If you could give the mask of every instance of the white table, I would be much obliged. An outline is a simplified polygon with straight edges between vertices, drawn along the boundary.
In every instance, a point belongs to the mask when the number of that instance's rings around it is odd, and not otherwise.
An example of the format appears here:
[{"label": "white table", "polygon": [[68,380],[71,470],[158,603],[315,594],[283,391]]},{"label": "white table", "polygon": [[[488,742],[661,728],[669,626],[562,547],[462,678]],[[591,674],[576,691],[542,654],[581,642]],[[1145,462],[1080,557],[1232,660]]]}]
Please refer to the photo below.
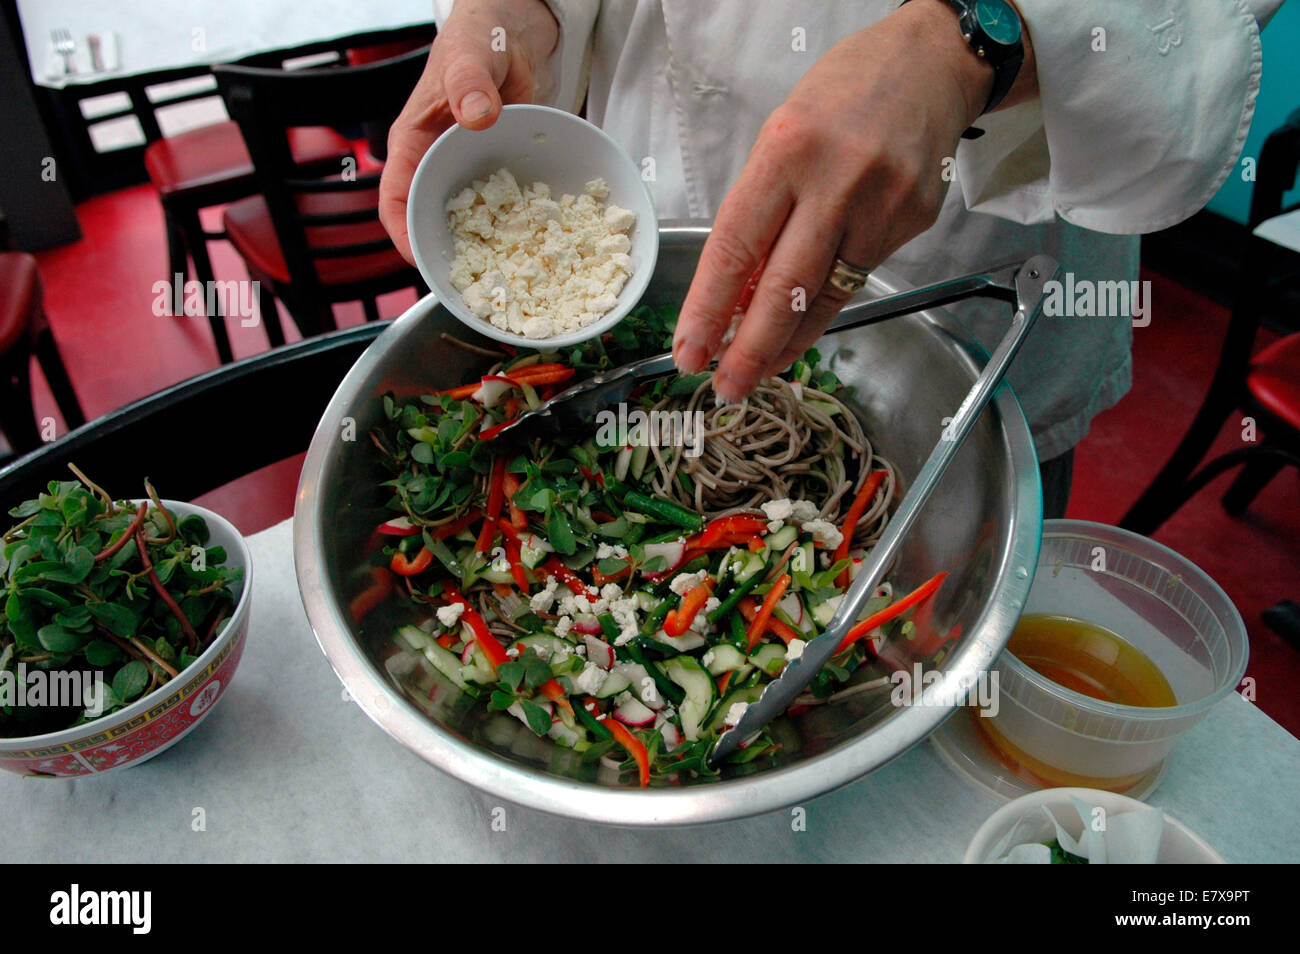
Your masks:
[{"label": "white table", "polygon": [[[958,862],[975,830],[1000,804],[952,774],[927,743],[844,789],[805,804],[807,831],[792,831],[790,811],[697,828],[660,830],[619,829],[551,817],[474,790],[429,766],[392,740],[349,701],[315,643],[298,595],[291,559],[291,525],[286,522],[250,538],[255,574],[251,631],[238,675],[213,713],[180,743],[147,763],[98,778],[64,781],[0,776],[0,799],[22,824],[4,825],[0,837],[0,862],[397,861],[735,861]],[[1206,838],[1230,862],[1297,862],[1300,856],[1300,742],[1250,704],[1233,694],[1183,740],[1164,781],[1150,800]],[[493,830],[493,808],[504,808],[505,831]],[[207,830],[193,830],[200,808]],[[67,830],[84,833],[75,839],[58,836]]]},{"label": "white table", "polygon": [[[375,3],[352,0],[314,0],[310,4],[292,0],[151,0],[129,3],[98,0],[18,0],[18,7],[35,83],[52,88],[96,82],[109,78],[233,60],[269,50],[285,49],[364,32],[386,30],[432,22],[432,0],[384,0]],[[115,67],[99,73],[90,71],[87,35],[115,36]],[[67,28],[78,47],[72,59],[77,71],[69,76],[62,72],[62,60],[52,49],[51,30]]]}]

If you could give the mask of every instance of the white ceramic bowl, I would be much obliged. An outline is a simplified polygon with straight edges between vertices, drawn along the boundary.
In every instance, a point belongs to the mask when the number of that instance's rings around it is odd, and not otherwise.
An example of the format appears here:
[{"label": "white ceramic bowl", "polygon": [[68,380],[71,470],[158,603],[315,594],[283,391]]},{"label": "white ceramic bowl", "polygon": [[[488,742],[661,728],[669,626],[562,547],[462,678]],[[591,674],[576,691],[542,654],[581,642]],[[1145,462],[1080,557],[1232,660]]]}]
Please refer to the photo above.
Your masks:
[{"label": "white ceramic bowl", "polygon": [[[433,144],[418,165],[410,189],[407,210],[409,239],[418,269],[438,300],[459,320],[479,334],[519,347],[549,349],[569,346],[602,334],[627,315],[643,295],[655,267],[659,244],[657,221],[650,194],[637,165],[619,145],[596,126],[572,114],[550,107],[515,105],[504,107],[494,126],[477,132],[455,124]],[[614,308],[597,321],[577,331],[542,339],[530,339],[504,331],[470,312],[449,276],[455,253],[446,214],[446,202],[476,179],[484,179],[501,167],[509,169],[522,186],[537,181],[547,183],[556,197],[566,193],[583,195],[586,182],[603,177],[610,190],[607,202],[630,210],[638,217],[630,232],[632,273]]]},{"label": "white ceramic bowl", "polygon": [[[1100,807],[1110,816],[1149,808],[1143,802],[1108,791],[1084,788],[1052,788],[1031,793],[1009,802],[992,815],[977,831],[963,859],[963,864],[989,863],[991,852],[1000,840],[1023,818],[1032,814],[1041,815],[1041,806],[1045,805],[1072,836],[1078,838],[1082,833],[1082,826],[1071,800],[1073,796],[1091,805]],[[1163,831],[1156,864],[1224,864],[1224,859],[1201,838],[1180,822],[1165,814]]]},{"label": "white ceramic bowl", "polygon": [[210,510],[188,503],[164,500],[164,505],[180,518],[192,515],[204,517],[210,533],[209,546],[223,546],[227,552],[226,566],[241,566],[244,572],[243,580],[233,586],[238,601],[226,625],[199,658],[170,681],[123,708],[84,725],[34,736],[0,738],[0,769],[37,777],[78,777],[107,772],[144,761],[179,741],[210,713],[227,688],[242,655],[250,619],[252,571],[251,557],[241,533],[227,520]]}]

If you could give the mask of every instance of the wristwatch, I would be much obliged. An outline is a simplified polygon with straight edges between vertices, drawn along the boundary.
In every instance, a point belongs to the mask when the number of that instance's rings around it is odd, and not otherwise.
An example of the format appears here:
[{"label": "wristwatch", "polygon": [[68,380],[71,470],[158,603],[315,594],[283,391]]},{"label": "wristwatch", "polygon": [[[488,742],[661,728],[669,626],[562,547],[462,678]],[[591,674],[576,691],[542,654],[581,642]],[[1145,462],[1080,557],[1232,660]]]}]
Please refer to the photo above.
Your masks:
[{"label": "wristwatch", "polygon": [[[944,0],[957,14],[962,35],[975,54],[990,64],[994,70],[994,82],[982,113],[990,112],[1003,100],[1014,83],[1024,58],[1024,47],[1021,21],[1014,7],[1006,0]],[[983,135],[983,130],[972,128],[963,132],[963,138],[973,139]]]}]

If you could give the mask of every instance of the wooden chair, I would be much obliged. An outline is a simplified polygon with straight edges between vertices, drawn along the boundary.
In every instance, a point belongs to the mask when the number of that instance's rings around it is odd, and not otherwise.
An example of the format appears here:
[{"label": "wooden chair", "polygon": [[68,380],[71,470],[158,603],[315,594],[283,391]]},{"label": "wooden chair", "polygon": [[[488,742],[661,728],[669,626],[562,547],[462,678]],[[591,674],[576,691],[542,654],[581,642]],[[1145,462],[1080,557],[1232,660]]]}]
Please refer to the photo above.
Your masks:
[{"label": "wooden chair", "polygon": [[[1283,196],[1295,185],[1300,164],[1300,113],[1299,109],[1266,140],[1259,159],[1249,219],[1251,235],[1244,254],[1234,308],[1218,366],[1204,402],[1175,453],[1121,521],[1123,527],[1148,536],[1212,479],[1233,467],[1245,465],[1223,497],[1223,505],[1230,514],[1239,515],[1286,463],[1300,468],[1300,332],[1287,335],[1251,356],[1262,317],[1283,289],[1295,286],[1300,273],[1295,267],[1300,249],[1300,203],[1283,208]],[[1241,412],[1255,420],[1258,440],[1200,466],[1228,416]]]},{"label": "wooden chair", "polygon": [[[85,417],[64,365],[43,307],[43,289],[34,256],[20,251],[0,250],[0,430],[15,453],[24,454],[40,446],[42,439],[35,417],[32,401],[30,359],[34,355],[44,374],[67,427],[73,429],[85,424]],[[4,219],[0,215],[0,249],[8,249],[8,234]]]},{"label": "wooden chair", "polygon": [[[154,141],[144,151],[144,161],[150,180],[158,192],[163,209],[169,253],[168,283],[172,283],[176,275],[189,276],[188,261],[193,260],[195,279],[207,288],[214,277],[206,243],[225,238],[225,232],[207,232],[200,222],[200,210],[236,201],[257,192],[253,164],[236,122],[226,121]],[[290,130],[292,158],[305,175],[339,172],[345,159],[354,157],[350,143],[331,128],[321,126]],[[208,315],[220,362],[228,363],[233,357],[223,315],[218,311]],[[285,343],[278,316],[273,309],[262,315],[272,347]],[[212,95],[208,90],[193,96]]]},{"label": "wooden chair", "polygon": [[253,159],[260,194],[230,205],[224,215],[225,231],[247,264],[250,278],[258,282],[263,315],[275,308],[274,298],[284,301],[304,337],[335,327],[332,304],[361,299],[368,320],[378,320],[377,295],[408,287],[425,292],[419,273],[401,258],[378,219],[378,174],[308,177],[295,167],[286,132],[289,128],[325,124],[342,126],[378,122],[390,126],[423,71],[428,47],[382,62],[317,71],[285,72],[235,66],[213,68],[228,111],[239,125]]}]

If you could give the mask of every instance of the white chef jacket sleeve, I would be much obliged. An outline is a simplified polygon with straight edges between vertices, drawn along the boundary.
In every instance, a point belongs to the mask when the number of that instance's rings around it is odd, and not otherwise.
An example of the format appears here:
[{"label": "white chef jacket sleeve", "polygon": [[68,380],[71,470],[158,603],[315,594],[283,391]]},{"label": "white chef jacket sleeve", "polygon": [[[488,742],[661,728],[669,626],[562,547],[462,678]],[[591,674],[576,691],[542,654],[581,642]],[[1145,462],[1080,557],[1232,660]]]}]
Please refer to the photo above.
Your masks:
[{"label": "white chef jacket sleeve", "polygon": [[1261,73],[1260,29],[1283,0],[1092,0],[1086,4],[1060,0],[1014,0],[1033,44],[1040,97],[979,118],[982,138],[962,141],[956,156],[957,174],[967,208],[1028,224],[1050,221],[1055,214],[1083,228],[1130,235],[1166,228],[1201,210],[1234,169],[1252,119]]},{"label": "white chef jacket sleeve", "polygon": [[[600,0],[544,0],[556,20],[560,30],[559,42],[548,66],[552,74],[544,79],[539,77],[537,102],[543,105],[551,105],[576,113],[581,107],[586,94],[594,27],[600,6]],[[439,29],[443,27],[454,5],[454,0],[434,0],[434,16]]]}]

